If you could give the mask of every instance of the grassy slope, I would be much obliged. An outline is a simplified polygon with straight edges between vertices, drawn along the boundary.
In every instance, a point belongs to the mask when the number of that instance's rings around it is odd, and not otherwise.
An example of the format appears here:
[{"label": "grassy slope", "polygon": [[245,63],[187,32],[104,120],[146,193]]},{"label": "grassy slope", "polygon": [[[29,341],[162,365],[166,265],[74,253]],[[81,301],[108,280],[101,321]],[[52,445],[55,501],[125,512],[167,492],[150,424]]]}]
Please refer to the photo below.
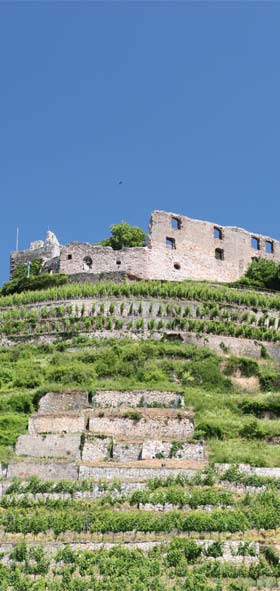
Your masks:
[{"label": "grassy slope", "polygon": [[[259,363],[242,359],[219,356],[205,348],[198,348],[180,343],[134,342],[128,340],[108,341],[88,341],[84,338],[79,337],[66,343],[62,342],[46,346],[21,345],[14,348],[0,350],[0,440],[2,460],[6,461],[17,436],[26,429],[28,415],[35,410],[40,396],[50,390],[77,389],[93,391],[97,388],[117,388],[121,389],[152,388],[184,391],[186,404],[196,411],[196,437],[206,439],[212,461],[249,462],[255,465],[280,466],[280,448],[266,443],[266,437],[280,435],[280,422],[277,417],[273,420],[255,417],[242,411],[239,404],[249,396],[237,390],[231,383],[230,374],[257,375],[263,387],[269,390],[273,387],[278,374],[271,360],[263,360]],[[251,393],[250,398],[267,404],[268,408],[278,399],[277,393]]]}]

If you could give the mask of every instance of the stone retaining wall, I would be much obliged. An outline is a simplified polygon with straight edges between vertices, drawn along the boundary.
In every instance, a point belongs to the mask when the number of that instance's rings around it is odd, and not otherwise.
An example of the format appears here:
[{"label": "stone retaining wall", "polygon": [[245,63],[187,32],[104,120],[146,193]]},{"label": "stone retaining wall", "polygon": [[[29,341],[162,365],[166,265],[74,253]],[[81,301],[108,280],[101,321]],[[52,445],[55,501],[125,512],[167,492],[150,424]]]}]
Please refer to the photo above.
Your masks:
[{"label": "stone retaining wall", "polygon": [[161,405],[167,407],[172,407],[176,408],[184,406],[184,398],[182,394],[175,392],[171,392],[149,391],[145,390],[133,391],[97,390],[94,399],[95,406],[112,407],[118,407],[122,406],[127,407],[152,406]]},{"label": "stone retaining wall", "polygon": [[174,443],[150,440],[145,440],[143,444],[141,458],[142,460],[146,460],[158,458],[168,458],[172,456],[177,459],[181,459],[203,461],[205,458],[205,451],[204,447],[202,443],[192,443],[178,442],[174,442]]},{"label": "stone retaining wall", "polygon": [[42,463],[31,461],[19,461],[17,462],[11,462],[8,467],[7,478],[10,480],[14,478],[27,479],[35,476],[42,480],[78,480],[78,467],[72,462],[67,463],[59,462],[42,462]]},{"label": "stone retaining wall", "polygon": [[53,414],[63,412],[67,413],[73,411],[79,411],[89,406],[89,398],[87,392],[73,391],[65,392],[49,392],[42,397],[39,404],[39,408],[38,412],[42,414]]},{"label": "stone retaining wall", "polygon": [[34,415],[29,418],[29,424],[28,429],[30,434],[51,433],[76,433],[83,432],[85,428],[85,417],[81,414],[65,414],[61,413],[54,416],[50,414],[46,415],[40,414]]},{"label": "stone retaining wall", "polygon": [[78,434],[71,433],[69,434],[59,434],[57,435],[49,434],[45,436],[35,435],[21,435],[18,439],[16,445],[16,454],[20,456],[29,456],[41,458],[46,457],[67,457],[74,460],[80,458],[80,452],[81,436]]},{"label": "stone retaining wall", "polygon": [[128,438],[132,435],[134,439],[139,439],[144,440],[145,438],[158,439],[186,439],[192,437],[194,430],[193,424],[188,417],[182,417],[180,418],[167,416],[149,417],[148,421],[146,417],[139,420],[135,420],[128,418],[117,417],[112,415],[107,417],[91,416],[89,419],[89,431],[98,434],[104,434],[122,438]]},{"label": "stone retaining wall", "polygon": [[100,438],[96,437],[86,439],[82,449],[82,461],[89,462],[97,461],[102,460],[109,459],[110,455],[110,451],[112,447],[112,437],[104,437]]},{"label": "stone retaining wall", "polygon": [[95,466],[81,465],[79,469],[79,479],[93,479],[96,481],[105,479],[106,480],[113,480],[117,479],[124,481],[143,481],[158,477],[162,478],[166,478],[169,476],[175,476],[179,474],[182,474],[187,477],[191,478],[196,474],[197,470],[195,469],[190,469],[159,467],[150,468],[144,467],[125,467],[111,464],[107,466]]}]

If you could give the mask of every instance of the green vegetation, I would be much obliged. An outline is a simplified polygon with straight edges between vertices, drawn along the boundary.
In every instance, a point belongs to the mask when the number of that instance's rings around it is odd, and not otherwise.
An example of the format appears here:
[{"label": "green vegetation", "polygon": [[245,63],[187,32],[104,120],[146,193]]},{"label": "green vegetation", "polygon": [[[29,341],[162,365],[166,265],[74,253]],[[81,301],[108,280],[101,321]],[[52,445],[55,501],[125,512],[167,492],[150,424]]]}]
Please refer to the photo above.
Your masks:
[{"label": "green vegetation", "polygon": [[[41,397],[48,391],[57,392],[68,390],[89,392],[93,407],[96,389],[174,391],[184,394],[186,408],[193,410],[195,426],[193,442],[203,440],[209,462],[208,468],[199,472],[154,478],[143,488],[128,488],[126,482],[89,480],[67,481],[14,480],[0,501],[0,524],[4,551],[0,558],[0,591],[187,591],[248,591],[278,588],[280,575],[278,550],[280,523],[280,479],[249,474],[237,467],[238,463],[280,468],[280,377],[279,366],[269,355],[274,349],[263,341],[280,342],[279,321],[280,297],[226,287],[217,287],[190,282],[178,284],[155,282],[68,284],[45,290],[16,293],[0,297],[0,336],[17,339],[22,334],[22,343],[0,348],[0,459],[6,463],[12,458],[16,438],[26,430],[29,415],[36,411]],[[207,334],[227,335],[256,340],[262,348],[259,360],[231,355],[221,336],[220,355],[207,348]],[[132,433],[136,422],[145,419],[146,410],[122,408],[117,412],[127,418]],[[200,337],[200,348],[175,339],[177,331],[191,331]],[[29,336],[50,334],[53,342],[48,344],[30,344]],[[167,462],[173,463],[182,446],[182,441],[173,440]],[[95,550],[66,545],[76,543],[96,544]],[[114,339],[110,331],[123,330],[128,338]],[[144,544],[145,550],[122,545],[129,542]],[[214,463],[230,463],[231,467],[220,471]],[[52,555],[41,545],[50,541]],[[107,339],[93,337],[95,330],[98,335],[106,332]],[[175,341],[163,338],[172,330]],[[108,412],[101,408],[95,412],[104,417]],[[148,340],[140,339],[146,330],[150,331]],[[7,545],[11,541],[17,544],[11,551]],[[160,341],[155,333],[164,330]]]},{"label": "green vegetation", "polygon": [[256,258],[251,264],[245,275],[246,276],[236,283],[239,284],[249,285],[272,290],[280,291],[280,265],[273,261],[261,258]]},{"label": "green vegetation", "polygon": [[51,275],[48,273],[40,273],[42,263],[41,259],[35,259],[29,264],[21,264],[17,266],[12,279],[11,279],[3,285],[0,291],[0,295],[6,296],[17,293],[47,289],[56,286],[60,286],[67,283],[67,276],[62,274],[57,274]]},{"label": "green vegetation", "polygon": [[111,246],[115,250],[120,250],[125,247],[141,247],[145,246],[146,238],[144,231],[140,228],[136,226],[130,226],[127,222],[123,221],[121,223],[112,225],[111,228],[111,236],[107,239],[103,240],[100,244],[104,246]]},{"label": "green vegetation", "polygon": [[99,282],[95,284],[88,283],[72,284],[67,284],[56,289],[52,288],[29,293],[15,294],[11,296],[0,297],[0,307],[14,306],[31,303],[47,301],[74,299],[92,297],[112,296],[117,297],[136,297],[175,298],[187,300],[195,300],[203,302],[221,304],[235,304],[251,308],[257,308],[267,310],[280,310],[280,297],[277,295],[265,294],[250,290],[235,289],[227,286],[211,286],[211,284],[196,283],[191,281],[179,282],[163,282],[154,280],[150,281],[125,282],[118,284],[110,281],[106,282]]},{"label": "green vegetation", "polygon": [[[206,348],[200,348],[178,342],[130,341],[125,339],[113,340],[92,340],[82,336],[46,345],[18,345],[12,348],[0,350],[0,423],[1,427],[0,450],[4,461],[10,453],[17,436],[25,430],[28,416],[36,410],[39,399],[48,391],[81,390],[92,392],[99,388],[112,389],[158,389],[184,392],[186,406],[195,410],[195,439],[204,439],[212,461],[246,462],[262,466],[280,466],[280,455],[279,446],[268,443],[271,438],[280,436],[280,423],[278,419],[278,395],[279,371],[271,360],[263,360],[259,363],[245,358],[222,357]],[[237,390],[230,379],[237,369],[241,376],[255,375],[264,391],[253,395],[249,398]],[[141,420],[141,412],[133,409],[127,412],[132,421]],[[269,409],[274,418],[269,419],[266,414]]]},{"label": "green vegetation", "polygon": [[[271,552],[267,549],[266,554],[259,563],[246,566],[245,561],[239,564],[223,563],[216,559],[220,556],[223,550],[223,543],[213,542],[208,547],[199,545],[193,540],[179,538],[169,544],[156,547],[146,553],[138,549],[131,549],[120,547],[92,552],[85,550],[74,550],[67,546],[53,554],[52,561],[41,546],[29,546],[24,543],[18,544],[10,555],[9,567],[4,565],[0,567],[1,582],[3,591],[12,588],[17,591],[117,591],[121,588],[125,591],[184,591],[240,591],[248,589],[259,581],[261,584],[270,577],[272,583],[279,575],[279,564],[273,562]],[[206,559],[202,564],[202,558]]]}]

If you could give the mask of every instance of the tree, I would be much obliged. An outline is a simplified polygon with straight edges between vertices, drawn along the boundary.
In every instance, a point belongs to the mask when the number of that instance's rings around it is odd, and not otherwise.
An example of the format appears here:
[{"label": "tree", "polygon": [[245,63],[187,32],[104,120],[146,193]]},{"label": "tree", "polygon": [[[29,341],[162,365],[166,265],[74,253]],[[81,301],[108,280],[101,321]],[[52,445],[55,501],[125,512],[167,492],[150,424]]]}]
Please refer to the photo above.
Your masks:
[{"label": "tree", "polygon": [[112,225],[111,228],[111,237],[108,238],[99,243],[104,246],[111,246],[115,250],[120,250],[124,247],[141,247],[145,246],[146,236],[143,230],[136,226],[131,226],[127,222],[123,221],[121,223]]},{"label": "tree", "polygon": [[266,259],[260,258],[259,259],[253,260],[245,275],[245,282],[249,284],[250,283],[261,287],[265,287],[269,289],[280,290],[280,265],[274,262]]}]

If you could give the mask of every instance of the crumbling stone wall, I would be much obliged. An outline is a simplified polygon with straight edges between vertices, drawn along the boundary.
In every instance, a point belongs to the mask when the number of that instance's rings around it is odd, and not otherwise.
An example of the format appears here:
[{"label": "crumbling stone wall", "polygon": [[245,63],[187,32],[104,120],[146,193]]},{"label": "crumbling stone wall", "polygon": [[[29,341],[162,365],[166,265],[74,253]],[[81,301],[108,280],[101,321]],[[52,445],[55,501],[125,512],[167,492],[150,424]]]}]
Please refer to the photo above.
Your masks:
[{"label": "crumbling stone wall", "polygon": [[[97,246],[87,243],[73,242],[65,246],[60,247],[57,240],[52,233],[49,233],[45,242],[40,241],[32,244],[29,250],[11,253],[11,275],[18,263],[26,263],[36,258],[43,258],[44,268],[51,271],[65,273],[79,281],[84,278],[96,280],[103,275],[107,278],[114,277],[146,279],[175,280],[191,279],[230,282],[237,280],[245,273],[253,258],[263,258],[280,262],[280,241],[267,236],[249,232],[240,228],[223,226],[219,224],[192,219],[178,214],[161,211],[153,211],[151,218],[147,247],[127,248],[117,251],[109,247]],[[59,265],[57,260],[52,262],[55,257],[59,257]]]},{"label": "crumbling stone wall", "polygon": [[[245,272],[254,257],[261,257],[280,262],[280,241],[235,227],[228,227],[217,224],[192,219],[185,216],[159,211],[154,211],[151,217],[149,240],[149,245],[151,254],[149,264],[150,278],[152,273],[154,278],[163,279],[180,280],[188,278],[200,280],[206,280],[230,282],[239,279]],[[259,249],[253,248],[251,244],[252,237],[256,239]],[[265,249],[272,249],[272,253],[267,253]],[[165,244],[168,238],[168,245]]]},{"label": "crumbling stone wall", "polygon": [[50,271],[57,272],[59,271],[60,252],[60,246],[56,236],[48,230],[45,241],[40,241],[32,242],[29,249],[21,251],[13,251],[10,256],[10,275],[12,276],[16,268],[20,264],[26,264],[33,261],[35,259],[41,259],[46,266],[46,272]]},{"label": "crumbling stone wall", "polygon": [[88,243],[73,242],[61,248],[60,263],[60,272],[71,275],[85,273],[88,275],[92,274],[111,273],[121,272],[132,277],[143,278],[147,277],[148,271],[147,267],[149,251],[146,247],[125,248],[119,251],[115,251],[110,247],[95,246]]}]

